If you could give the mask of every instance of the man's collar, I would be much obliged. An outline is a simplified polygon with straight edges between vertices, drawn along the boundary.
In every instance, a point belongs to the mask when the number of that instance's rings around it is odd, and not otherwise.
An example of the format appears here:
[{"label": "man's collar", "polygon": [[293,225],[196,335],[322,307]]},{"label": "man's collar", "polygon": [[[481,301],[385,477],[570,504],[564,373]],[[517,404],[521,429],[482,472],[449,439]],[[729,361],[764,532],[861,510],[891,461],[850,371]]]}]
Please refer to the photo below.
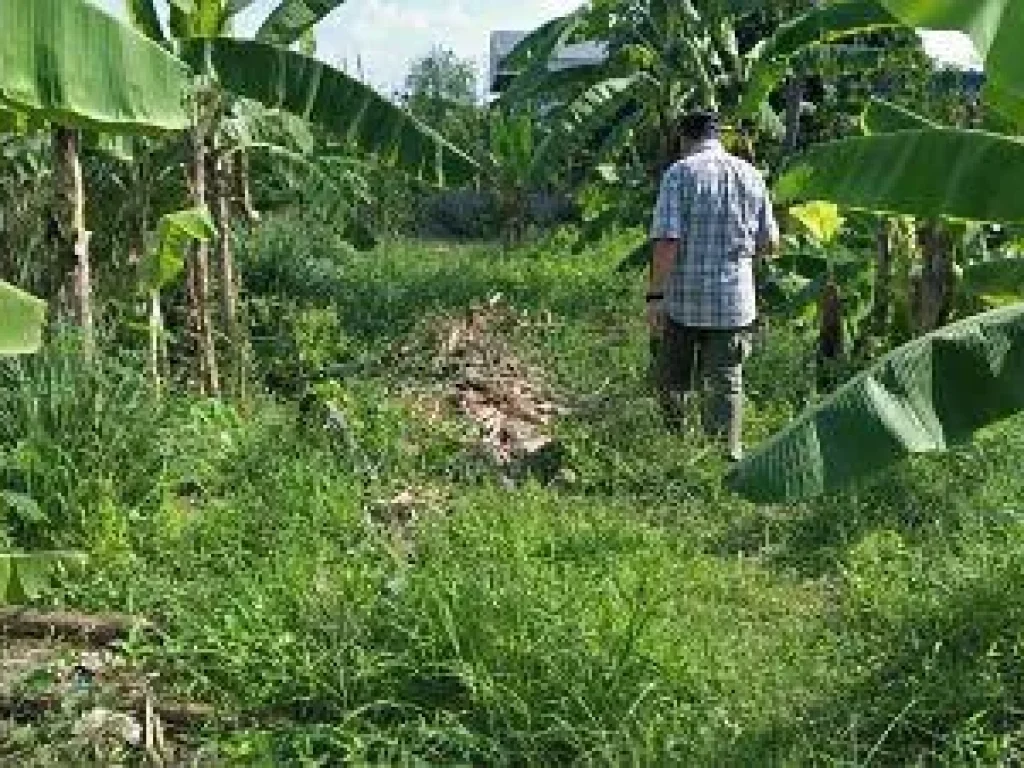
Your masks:
[{"label": "man's collar", "polygon": [[722,150],[723,146],[720,140],[716,138],[710,138],[708,139],[704,139],[694,144],[691,152],[695,153],[707,151],[713,151]]}]

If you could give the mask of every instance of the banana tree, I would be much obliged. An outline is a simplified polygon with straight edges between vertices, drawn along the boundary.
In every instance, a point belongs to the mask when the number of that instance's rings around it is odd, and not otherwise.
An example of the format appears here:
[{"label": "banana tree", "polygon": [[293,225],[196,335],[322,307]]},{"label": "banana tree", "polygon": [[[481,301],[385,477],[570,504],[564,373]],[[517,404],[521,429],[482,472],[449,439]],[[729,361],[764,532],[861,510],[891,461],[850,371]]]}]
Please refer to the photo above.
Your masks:
[{"label": "banana tree", "polygon": [[855,480],[885,468],[911,454],[941,451],[969,440],[977,430],[1024,409],[1024,303],[971,317],[936,331],[895,350],[803,414],[739,463],[726,479],[729,486],[751,500],[762,502],[790,502],[838,490]]},{"label": "banana tree", "polygon": [[151,378],[157,395],[161,394],[163,374],[167,358],[164,323],[161,302],[161,291],[177,279],[185,268],[188,247],[193,241],[208,242],[217,234],[217,227],[207,208],[196,208],[166,214],[160,218],[153,245],[139,264],[139,273],[141,286],[148,296],[150,307],[149,330],[150,341],[149,356]]},{"label": "banana tree", "polygon": [[38,121],[46,121],[56,126],[53,140],[57,187],[59,248],[58,265],[69,276],[63,291],[70,305],[72,317],[82,329],[87,352],[93,345],[93,316],[88,231],[84,216],[85,205],[79,150],[79,128],[98,129],[118,133],[169,131],[183,130],[189,123],[180,98],[189,75],[186,66],[159,46],[86,3],[75,0],[4,0],[0,8],[0,101],[0,107]]},{"label": "banana tree", "polygon": [[[240,360],[240,332],[237,319],[237,276],[230,250],[227,195],[234,167],[242,174],[242,201],[251,200],[247,182],[248,154],[243,150],[224,151],[218,129],[235,96],[248,98],[270,108],[289,112],[354,142],[357,146],[391,160],[413,176],[441,184],[469,180],[478,170],[469,157],[366,85],[308,55],[311,29],[344,0],[281,0],[275,3],[252,40],[232,37],[234,19],[251,5],[253,0],[195,0],[188,2],[167,1],[168,29],[163,28],[156,0],[126,0],[130,18],[142,32],[172,48],[191,65],[198,78],[194,98],[190,184],[194,206],[209,204],[207,169],[210,150],[214,150],[211,164],[218,174],[212,184],[219,221],[218,258],[220,269],[221,309],[232,360]],[[189,264],[190,326],[196,347],[199,379],[204,389],[217,392],[219,383],[209,298],[210,287],[208,246],[200,241]],[[236,388],[242,387],[239,366],[232,364]],[[255,218],[251,204],[245,205],[249,219]],[[302,52],[288,48],[305,41]]]},{"label": "banana tree", "polygon": [[[936,450],[969,438],[974,431],[1024,408],[1020,384],[1024,371],[1024,304],[1013,304],[933,332],[890,354],[760,447],[730,476],[732,485],[750,498],[761,500],[790,500],[836,489],[849,480],[886,467],[908,453]],[[775,187],[781,199],[825,199],[851,207],[933,218],[948,217],[983,222],[1024,222],[1024,204],[1018,190],[1024,179],[1024,139],[988,131],[916,126],[903,119],[890,126],[896,130],[816,146],[791,165]],[[932,0],[880,0],[880,4],[904,24],[967,32],[984,60],[987,78],[982,100],[1018,133],[1024,124],[1024,66],[1015,48],[1024,37],[1024,6],[997,0],[963,4]]]},{"label": "banana tree", "polygon": [[[500,99],[509,108],[540,99],[554,105],[569,105],[588,94],[596,107],[599,101],[604,118],[576,133],[577,147],[596,134],[607,133],[628,114],[631,130],[609,149],[615,151],[638,139],[643,143],[649,173],[657,175],[677,157],[680,140],[677,128],[680,116],[695,105],[716,109],[733,98],[744,76],[736,32],[736,16],[751,9],[727,3],[677,3],[660,0],[600,0],[541,27],[522,40],[508,57],[508,66],[522,70]],[[579,37],[607,41],[607,57],[600,63],[554,71],[547,65],[553,53],[567,41]],[[611,83],[629,80],[631,87],[626,89],[610,87]]]}]

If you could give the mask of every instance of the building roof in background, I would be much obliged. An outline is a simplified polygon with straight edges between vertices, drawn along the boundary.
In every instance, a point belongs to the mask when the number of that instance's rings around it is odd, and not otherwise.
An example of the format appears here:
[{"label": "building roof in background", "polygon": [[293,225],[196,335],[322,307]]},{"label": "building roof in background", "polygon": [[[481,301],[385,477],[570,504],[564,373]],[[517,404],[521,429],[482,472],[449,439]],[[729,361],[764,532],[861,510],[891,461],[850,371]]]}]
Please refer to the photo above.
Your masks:
[{"label": "building roof in background", "polygon": [[[519,42],[527,36],[530,32],[503,30],[490,33],[490,69],[488,82],[492,91],[500,91],[510,78],[517,74],[514,70],[502,66],[503,62]],[[608,53],[607,43],[590,41],[562,45],[556,50],[549,63],[549,70],[558,71],[578,66],[598,65],[606,60]]]}]

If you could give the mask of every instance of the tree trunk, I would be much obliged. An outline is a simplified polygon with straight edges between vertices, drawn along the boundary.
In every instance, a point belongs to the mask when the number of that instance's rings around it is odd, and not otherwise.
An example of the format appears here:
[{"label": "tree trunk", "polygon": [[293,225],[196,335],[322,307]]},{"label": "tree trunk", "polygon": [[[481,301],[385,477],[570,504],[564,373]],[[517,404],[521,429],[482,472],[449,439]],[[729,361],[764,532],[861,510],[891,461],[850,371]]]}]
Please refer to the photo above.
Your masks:
[{"label": "tree trunk", "polygon": [[250,168],[248,153],[243,149],[237,153],[237,161],[234,165],[237,172],[238,195],[240,200],[243,212],[251,225],[260,221],[260,214],[255,208],[252,197],[251,191]]},{"label": "tree trunk", "polygon": [[940,327],[948,321],[952,307],[954,280],[953,243],[949,232],[938,220],[930,220],[923,225],[919,233],[922,261],[920,273],[915,279],[913,287],[913,300],[915,324],[915,331],[919,334],[927,333]]},{"label": "tree trunk", "polygon": [[160,290],[154,288],[150,293],[150,306],[149,325],[150,339],[149,360],[150,374],[156,396],[160,397],[162,390],[161,364],[162,360],[164,329],[162,314]]},{"label": "tree trunk", "polygon": [[819,302],[819,335],[817,355],[817,386],[819,392],[831,392],[838,383],[838,365],[844,350],[843,323],[841,294],[838,286],[831,277],[824,287]]},{"label": "tree trunk", "polygon": [[244,368],[241,333],[238,318],[238,287],[232,248],[230,191],[233,177],[232,154],[221,153],[217,156],[215,170],[215,200],[214,211],[218,234],[218,252],[221,316],[227,338],[227,362],[228,370],[224,377],[225,392],[241,397],[243,393]]},{"label": "tree trunk", "polygon": [[69,307],[72,321],[81,331],[85,359],[92,359],[95,347],[89,251],[91,234],[85,227],[85,196],[82,169],[79,152],[79,133],[69,128],[56,128],[53,134],[53,145],[55,160],[56,199],[58,208],[57,223],[60,235],[59,267],[62,284],[60,291]]},{"label": "tree trunk", "polygon": [[[188,297],[189,301],[188,322],[195,362],[195,379],[200,393],[215,396],[219,393],[219,381],[210,307],[209,248],[207,243],[200,241],[192,248],[188,276],[189,283]],[[207,202],[206,185],[207,167],[207,148],[202,129],[197,127],[192,134],[191,186],[194,206],[205,206]]]},{"label": "tree trunk", "polygon": [[877,337],[885,337],[889,333],[892,311],[893,289],[893,225],[890,219],[884,218],[880,221],[877,236],[876,261],[873,302],[870,327],[871,333]]},{"label": "tree trunk", "polygon": [[791,75],[787,82],[786,91],[786,104],[784,150],[784,154],[788,157],[797,151],[800,139],[801,123],[801,115],[805,86],[804,79],[797,75]]}]

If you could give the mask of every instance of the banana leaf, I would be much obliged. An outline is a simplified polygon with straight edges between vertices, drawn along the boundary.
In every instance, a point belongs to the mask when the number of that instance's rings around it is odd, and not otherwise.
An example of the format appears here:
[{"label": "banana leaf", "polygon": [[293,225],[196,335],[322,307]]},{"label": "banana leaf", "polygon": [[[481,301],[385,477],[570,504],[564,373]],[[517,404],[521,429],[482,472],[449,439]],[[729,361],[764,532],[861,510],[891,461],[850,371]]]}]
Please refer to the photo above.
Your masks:
[{"label": "banana leaf", "polygon": [[541,143],[531,163],[531,177],[535,178],[552,167],[560,157],[564,157],[569,148],[580,145],[598,130],[617,118],[623,107],[636,98],[639,86],[649,82],[649,76],[645,72],[628,77],[607,79],[587,89],[573,100],[550,116],[551,133]]},{"label": "banana leaf", "polygon": [[42,332],[46,314],[46,303],[39,299],[5,282],[0,281],[0,356],[36,353],[41,345]]},{"label": "banana leaf", "polygon": [[81,566],[87,560],[86,555],[74,552],[35,552],[33,553],[0,553],[0,604],[20,604],[39,597],[50,582],[53,576],[60,568],[70,566]]},{"label": "banana leaf", "polygon": [[916,130],[941,127],[936,123],[903,107],[882,99],[871,98],[861,116],[861,125],[865,134],[873,134],[890,133],[909,130]]},{"label": "banana leaf", "polygon": [[160,218],[157,233],[157,247],[143,258],[140,264],[140,275],[143,286],[147,291],[160,290],[175,280],[183,272],[187,247],[195,240],[210,241],[216,236],[216,227],[209,212],[204,206],[166,214]]},{"label": "banana leaf", "polygon": [[89,127],[127,132],[186,129],[189,122],[183,101],[190,77],[186,66],[153,41],[82,0],[2,0],[0,10],[0,101],[17,109],[63,125]]},{"label": "banana leaf", "polygon": [[140,32],[150,39],[163,44],[166,40],[153,0],[125,0],[126,9],[130,23]]},{"label": "banana leaf", "polygon": [[1019,193],[1024,177],[1024,141],[988,132],[953,129],[928,129],[853,138],[815,146],[787,167],[774,188],[779,201],[827,200],[846,206],[881,212],[934,217],[945,216],[983,222],[1005,222],[1024,221],[1024,197]]},{"label": "banana leaf", "polygon": [[790,502],[834,491],[853,481],[889,467],[910,454],[941,451],[969,440],[977,430],[1024,410],[1024,303],[978,315],[936,331],[895,350],[788,425],[737,465],[726,479],[727,485],[748,499],[759,502]]},{"label": "banana leaf", "polygon": [[479,168],[472,159],[433,130],[359,81],[313,58],[256,41],[214,38],[183,41],[183,55],[200,71],[210,68],[228,91],[258,101],[268,108],[284,110],[325,128],[361,148],[395,164],[415,178],[443,185],[469,181],[478,174]]},{"label": "banana leaf", "polygon": [[957,30],[969,35],[983,61],[986,75],[984,97],[987,102],[1004,113],[1008,118],[1015,119],[1018,126],[1024,126],[1024,71],[1024,58],[1019,47],[1024,39],[1024,4],[1017,0],[972,0],[968,2],[954,2],[950,0],[878,0],[881,4],[908,26],[940,30]]},{"label": "banana leaf", "polygon": [[809,45],[827,43],[855,34],[881,29],[905,26],[900,19],[880,4],[858,0],[844,0],[824,4],[785,23],[781,24],[773,36],[769,38],[759,52],[760,59],[770,59],[791,56]]},{"label": "banana leaf", "polygon": [[262,41],[287,46],[297,42],[305,32],[311,29],[324,18],[346,1],[344,0],[281,0],[257,32],[256,38]]},{"label": "banana leaf", "polygon": [[820,47],[848,36],[873,30],[903,26],[899,18],[878,4],[861,0],[845,0],[821,6],[780,25],[774,34],[753,50],[750,55],[752,62],[747,85],[741,98],[739,112],[742,117],[753,117],[761,104],[787,75],[791,57],[811,46]]}]

